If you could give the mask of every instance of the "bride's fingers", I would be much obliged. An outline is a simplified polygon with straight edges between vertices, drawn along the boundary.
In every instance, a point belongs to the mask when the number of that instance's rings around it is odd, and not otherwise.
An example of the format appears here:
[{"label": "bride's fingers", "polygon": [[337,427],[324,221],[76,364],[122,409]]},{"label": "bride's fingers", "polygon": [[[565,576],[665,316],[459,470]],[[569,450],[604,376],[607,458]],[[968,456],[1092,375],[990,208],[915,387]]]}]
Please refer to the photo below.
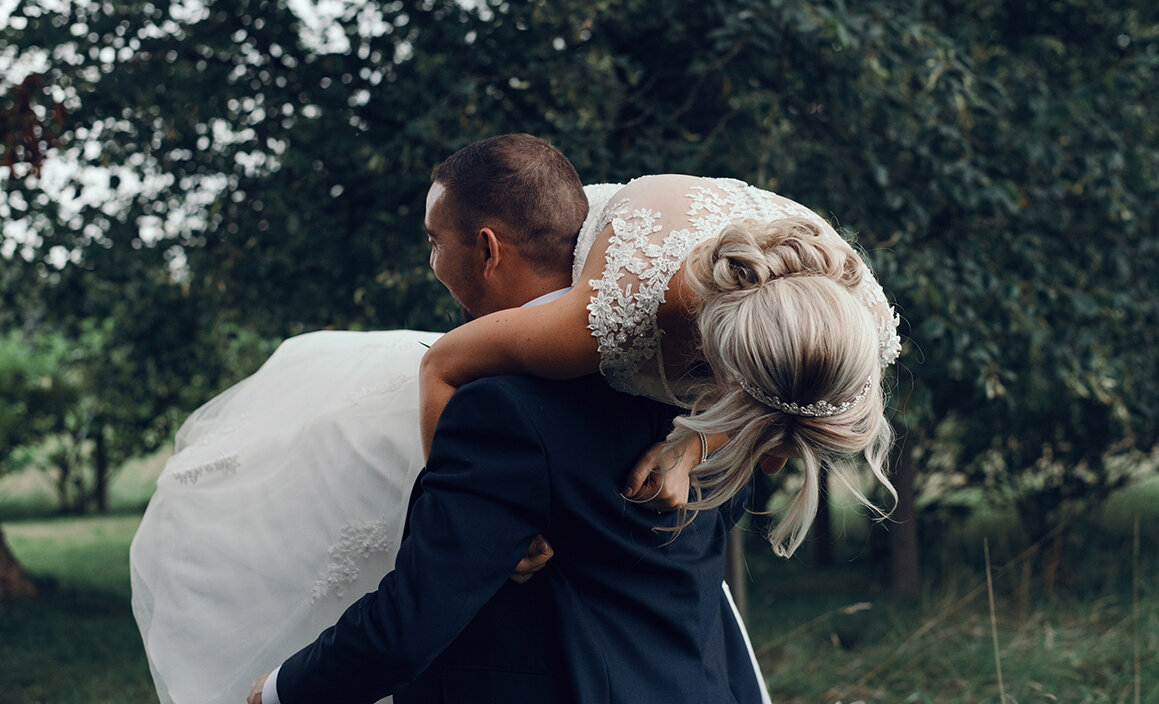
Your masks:
[{"label": "bride's fingers", "polygon": [[663,473],[663,482],[658,492],[646,503],[649,507],[659,511],[672,511],[682,508],[689,502],[691,490],[690,475],[699,463],[701,455],[700,438],[694,435],[688,438],[682,451],[675,456],[674,461]]},{"label": "bride's fingers", "polygon": [[665,477],[664,474],[657,469],[652,469],[645,482],[630,499],[634,502],[649,508],[657,508],[651,504],[663,494]]},{"label": "bride's fingers", "polygon": [[690,474],[699,462],[700,452],[699,437],[693,436],[689,441],[689,447],[679,454],[674,464],[662,471],[658,468],[664,446],[661,442],[652,446],[641,458],[630,473],[623,492],[624,497],[650,509],[662,512],[677,510],[687,504],[690,498]]},{"label": "bride's fingers", "polygon": [[639,498],[648,497],[642,502],[645,507],[661,512],[666,512],[680,509],[688,502],[690,489],[689,478],[689,472],[691,468],[682,466],[687,463],[681,461],[675,466],[664,472],[657,471],[652,475],[655,479],[649,481]]},{"label": "bride's fingers", "polygon": [[637,462],[626,478],[622,493],[625,498],[638,499],[650,497],[654,494],[643,491],[644,487],[650,480],[657,469],[660,453],[663,448],[663,443],[658,443],[649,448]]},{"label": "bride's fingers", "polygon": [[537,572],[544,568],[548,562],[554,555],[554,551],[550,544],[542,535],[537,535],[530,544],[526,553],[509,577],[510,580],[518,584],[526,583]]}]

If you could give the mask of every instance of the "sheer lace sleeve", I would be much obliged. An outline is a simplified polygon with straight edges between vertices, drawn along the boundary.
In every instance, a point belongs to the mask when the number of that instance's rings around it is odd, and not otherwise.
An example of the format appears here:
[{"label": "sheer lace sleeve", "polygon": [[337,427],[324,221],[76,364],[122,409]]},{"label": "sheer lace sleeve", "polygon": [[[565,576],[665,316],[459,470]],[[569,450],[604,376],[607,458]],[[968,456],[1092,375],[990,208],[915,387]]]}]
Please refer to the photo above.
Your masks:
[{"label": "sheer lace sleeve", "polygon": [[607,223],[605,212],[612,196],[623,188],[624,184],[596,184],[584,186],[584,191],[589,203],[588,214],[580,231],[574,253],[572,275],[573,284],[578,281],[585,265],[587,256],[603,228]]},{"label": "sheer lace sleeve", "polygon": [[862,301],[870,311],[876,321],[879,339],[880,362],[882,367],[886,367],[894,363],[901,354],[901,339],[898,333],[899,321],[898,315],[890,305],[879,282],[867,266],[866,274],[862,279],[860,295]]}]

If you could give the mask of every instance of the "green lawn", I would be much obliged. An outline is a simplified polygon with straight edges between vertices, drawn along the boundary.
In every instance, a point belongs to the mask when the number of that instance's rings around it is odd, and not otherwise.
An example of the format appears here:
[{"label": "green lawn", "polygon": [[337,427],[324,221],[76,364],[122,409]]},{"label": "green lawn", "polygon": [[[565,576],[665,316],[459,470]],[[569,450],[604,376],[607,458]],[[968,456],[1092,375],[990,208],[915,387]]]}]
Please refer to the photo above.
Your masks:
[{"label": "green lawn", "polygon": [[130,704],[156,702],[147,663],[129,604],[128,547],[139,520],[139,515],[5,522],[4,531],[16,556],[41,585],[41,597],[0,606],[0,704]]}]

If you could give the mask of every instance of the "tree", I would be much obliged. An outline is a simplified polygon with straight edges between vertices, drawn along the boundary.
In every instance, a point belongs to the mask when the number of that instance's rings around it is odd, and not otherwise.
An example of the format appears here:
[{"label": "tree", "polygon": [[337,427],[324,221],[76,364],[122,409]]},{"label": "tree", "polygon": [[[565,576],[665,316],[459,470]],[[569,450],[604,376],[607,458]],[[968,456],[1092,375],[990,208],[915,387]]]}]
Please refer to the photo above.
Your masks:
[{"label": "tree", "polygon": [[[965,236],[948,248],[940,281],[933,266],[923,267],[929,280],[913,303],[926,311],[919,331],[932,362],[922,376],[934,417],[960,425],[957,464],[971,483],[989,486],[993,494],[1015,502],[1030,534],[1037,539],[1099,501],[1130,478],[1106,463],[1108,455],[1153,447],[1155,441],[1156,296],[1154,278],[1145,273],[1155,266],[1156,126],[1146,117],[1145,98],[1158,87],[1154,67],[1159,14],[1130,3],[1068,3],[1012,6],[978,1],[964,5],[962,14],[934,19],[962,48],[974,70],[1001,88],[988,112],[975,111],[972,140],[957,147],[979,173],[981,186],[1008,192],[1005,205],[962,226],[971,213],[960,210],[941,226],[958,228]],[[987,252],[985,259],[970,254],[979,246]]]},{"label": "tree", "polygon": [[[572,157],[586,181],[619,180],[655,170],[741,177],[799,200],[854,232],[912,327],[896,384],[913,434],[898,483],[922,490],[921,460],[933,443],[956,443],[955,473],[1005,491],[1037,512],[1035,532],[1054,522],[1057,501],[1103,496],[1121,481],[1102,459],[1156,442],[1155,282],[1156,128],[1146,100],[1155,93],[1156,8],[1122,0],[1020,4],[968,0],[931,6],[891,0],[858,3],[749,0],[654,3],[624,0],[460,4],[451,0],[343,4],[333,19],[305,22],[281,3],[264,0],[212,3],[193,12],[184,5],[138,0],[97,5],[20,5],[0,35],[7,46],[4,92],[30,87],[5,110],[35,114],[36,148],[6,146],[4,215],[24,229],[20,243],[5,231],[4,298],[10,327],[44,323],[77,340],[95,320],[116,360],[99,388],[132,395],[103,426],[127,448],[164,437],[178,416],[238,372],[217,364],[224,329],[266,340],[321,327],[447,327],[454,307],[426,269],[420,206],[431,166],[460,145],[494,132],[527,131],[547,136]],[[25,163],[39,154],[88,166],[87,177],[40,173]],[[1090,471],[1058,473],[1058,462]]]},{"label": "tree", "polygon": [[[22,335],[9,333],[0,338],[0,475],[20,463],[20,451],[27,441],[44,435],[54,422],[54,416],[68,400],[69,391],[63,388],[56,374],[56,360],[53,355],[60,349],[49,340],[44,344],[29,344]],[[35,595],[36,587],[13,556],[0,529],[0,600]]]}]

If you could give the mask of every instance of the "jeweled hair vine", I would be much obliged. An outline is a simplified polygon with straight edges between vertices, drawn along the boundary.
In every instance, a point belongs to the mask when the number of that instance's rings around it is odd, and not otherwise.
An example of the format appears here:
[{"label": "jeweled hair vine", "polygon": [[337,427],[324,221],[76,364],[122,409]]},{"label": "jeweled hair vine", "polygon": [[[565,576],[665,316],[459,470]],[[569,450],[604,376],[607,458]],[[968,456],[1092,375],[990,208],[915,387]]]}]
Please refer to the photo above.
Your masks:
[{"label": "jeweled hair vine", "polygon": [[866,381],[859,393],[850,400],[834,405],[823,399],[802,406],[794,402],[787,402],[782,400],[774,395],[767,394],[760,388],[751,384],[743,379],[738,379],[738,384],[742,389],[756,400],[764,405],[790,415],[825,418],[841,415],[854,407],[867,396],[871,388],[873,381],[870,376]]}]

